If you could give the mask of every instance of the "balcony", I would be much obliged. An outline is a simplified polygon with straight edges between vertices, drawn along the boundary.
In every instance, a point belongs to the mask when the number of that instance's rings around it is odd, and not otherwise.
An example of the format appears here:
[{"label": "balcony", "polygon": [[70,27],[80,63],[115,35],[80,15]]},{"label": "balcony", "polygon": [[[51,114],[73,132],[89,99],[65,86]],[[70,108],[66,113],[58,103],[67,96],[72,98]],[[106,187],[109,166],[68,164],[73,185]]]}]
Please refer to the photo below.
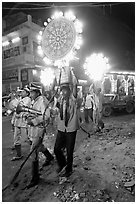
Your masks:
[{"label": "balcony", "polygon": [[3,68],[8,67],[16,66],[20,65],[29,64],[34,64],[34,57],[33,55],[24,53],[25,54],[23,54],[17,56],[5,59],[2,60],[2,64]]}]

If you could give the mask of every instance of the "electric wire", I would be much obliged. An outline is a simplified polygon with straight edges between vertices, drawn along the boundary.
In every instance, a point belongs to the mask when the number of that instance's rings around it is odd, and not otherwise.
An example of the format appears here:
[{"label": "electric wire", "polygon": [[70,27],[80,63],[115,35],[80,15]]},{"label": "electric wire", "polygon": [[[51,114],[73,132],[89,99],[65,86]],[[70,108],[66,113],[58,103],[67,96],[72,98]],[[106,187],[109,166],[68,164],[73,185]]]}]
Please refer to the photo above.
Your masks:
[{"label": "electric wire", "polygon": [[65,7],[64,8],[71,6],[69,7],[88,7],[86,6],[91,7],[110,7],[124,4],[127,2],[119,2],[117,3],[110,3],[104,4],[100,3],[96,4],[92,3],[77,4],[75,5],[69,4],[71,5],[67,4],[69,5],[58,5],[52,4],[54,5],[48,5],[48,6],[43,4],[43,5],[38,4],[36,5],[40,5],[40,7],[4,7],[1,9],[8,10],[31,10],[46,9],[61,8]]}]

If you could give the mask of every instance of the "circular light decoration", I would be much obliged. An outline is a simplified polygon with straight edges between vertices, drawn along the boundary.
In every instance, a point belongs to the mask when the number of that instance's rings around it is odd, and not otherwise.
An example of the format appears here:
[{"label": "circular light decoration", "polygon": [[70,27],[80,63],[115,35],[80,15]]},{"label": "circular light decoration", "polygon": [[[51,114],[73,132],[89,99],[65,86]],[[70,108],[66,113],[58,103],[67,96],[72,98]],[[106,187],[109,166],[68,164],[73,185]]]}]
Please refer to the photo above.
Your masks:
[{"label": "circular light decoration", "polygon": [[104,57],[102,53],[96,54],[97,53],[93,54],[90,57],[86,58],[84,65],[84,69],[86,74],[92,79],[95,81],[99,81],[103,79],[102,78],[105,72],[107,72],[110,67],[110,65],[108,63],[108,58]]},{"label": "circular light decoration", "polygon": [[[81,35],[82,31],[82,25],[78,19],[71,13],[71,19],[69,14],[68,16],[66,12],[64,16],[62,12],[56,12],[54,16],[53,15],[51,19],[48,18],[47,22],[43,24],[47,25],[46,26],[42,34],[42,38],[40,42],[40,45],[44,55],[43,60],[49,64],[55,64],[53,65],[61,64],[65,62],[68,64],[68,63],[72,58],[72,54],[73,56],[76,54],[76,50],[80,49],[80,45],[82,44],[82,39]],[[78,30],[78,24],[80,28]]]}]

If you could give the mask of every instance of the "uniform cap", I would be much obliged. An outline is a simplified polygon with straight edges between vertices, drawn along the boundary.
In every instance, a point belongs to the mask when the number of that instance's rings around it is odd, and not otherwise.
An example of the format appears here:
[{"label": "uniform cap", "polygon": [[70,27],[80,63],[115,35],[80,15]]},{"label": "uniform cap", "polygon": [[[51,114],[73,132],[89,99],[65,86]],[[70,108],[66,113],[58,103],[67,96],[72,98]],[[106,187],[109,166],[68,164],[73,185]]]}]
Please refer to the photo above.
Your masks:
[{"label": "uniform cap", "polygon": [[42,89],[41,85],[35,83],[31,83],[30,86],[30,91],[40,91],[41,93]]},{"label": "uniform cap", "polygon": [[24,87],[23,91],[24,89],[26,92],[30,92],[30,89],[28,87]]},{"label": "uniform cap", "polygon": [[60,85],[60,89],[62,90],[63,89],[70,89],[69,83],[64,83]]}]

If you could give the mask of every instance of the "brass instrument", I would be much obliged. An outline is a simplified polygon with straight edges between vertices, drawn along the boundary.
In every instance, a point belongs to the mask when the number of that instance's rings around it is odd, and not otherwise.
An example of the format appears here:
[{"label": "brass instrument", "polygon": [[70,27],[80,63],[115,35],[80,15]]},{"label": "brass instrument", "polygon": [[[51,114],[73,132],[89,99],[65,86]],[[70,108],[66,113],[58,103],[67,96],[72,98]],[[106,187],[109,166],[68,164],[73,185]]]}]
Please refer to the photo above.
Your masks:
[{"label": "brass instrument", "polygon": [[19,114],[22,112],[26,112],[32,114],[34,117],[34,115],[37,116],[42,116],[42,113],[39,111],[32,108],[29,108],[25,106],[19,105],[18,105],[16,109],[16,113]]}]

